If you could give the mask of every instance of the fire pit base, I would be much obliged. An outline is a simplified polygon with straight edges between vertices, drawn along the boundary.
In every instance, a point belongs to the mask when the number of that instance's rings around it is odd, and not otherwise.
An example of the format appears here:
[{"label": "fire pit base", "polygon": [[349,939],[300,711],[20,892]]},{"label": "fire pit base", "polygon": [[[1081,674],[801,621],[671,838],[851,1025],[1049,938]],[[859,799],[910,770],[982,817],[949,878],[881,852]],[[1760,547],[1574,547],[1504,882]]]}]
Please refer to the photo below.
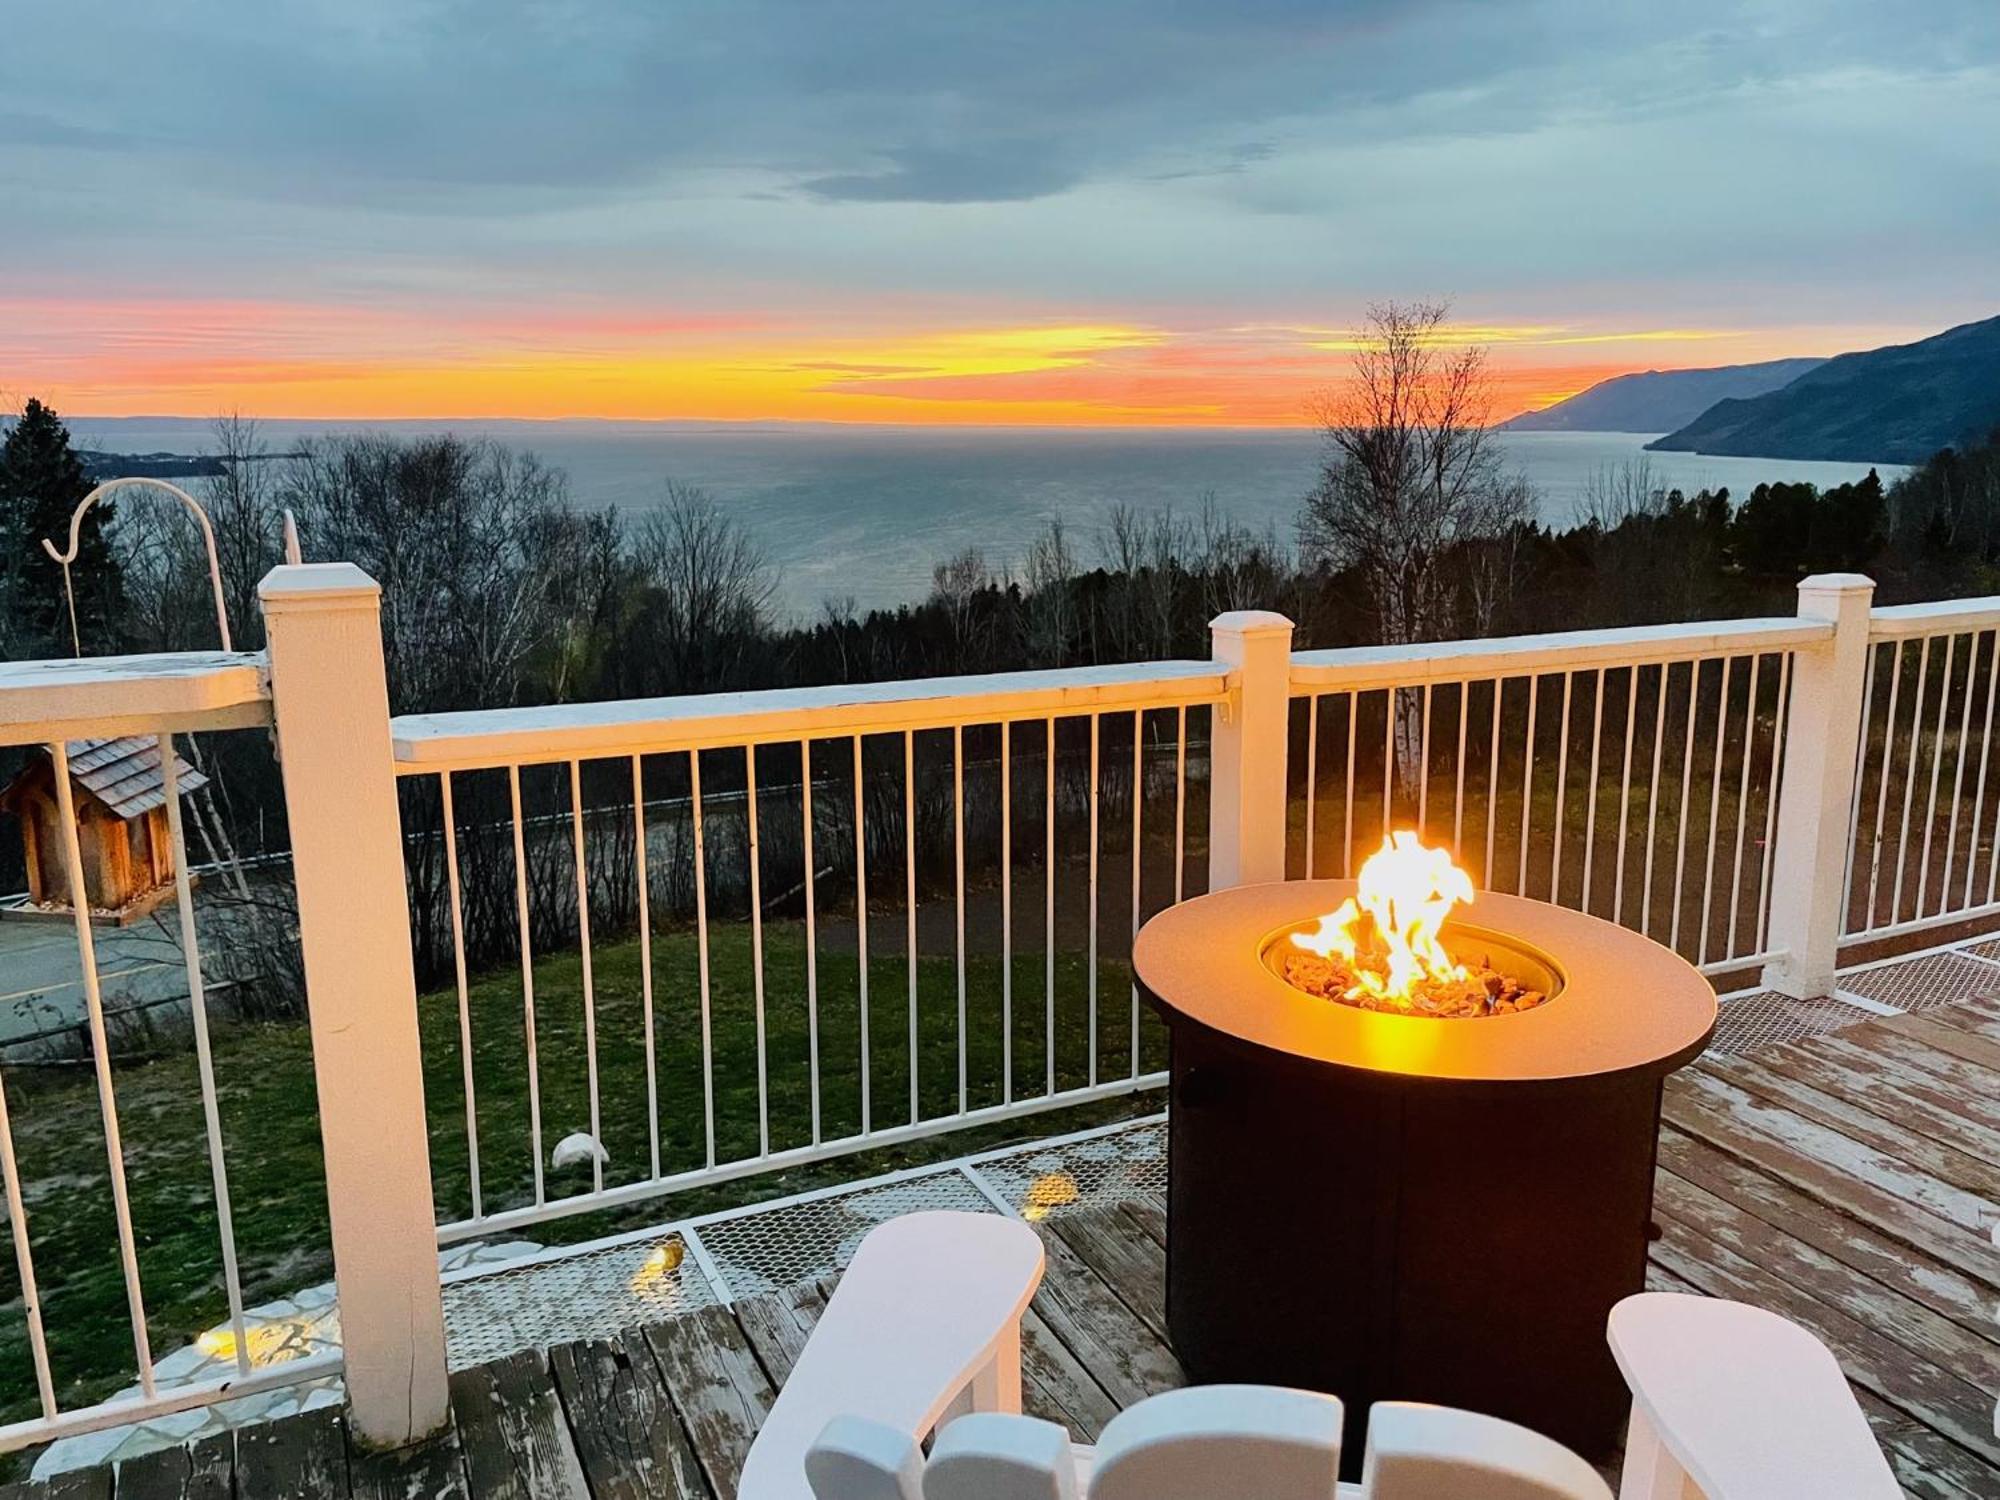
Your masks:
[{"label": "fire pit base", "polygon": [[[1339,1075],[1293,1062],[1247,1068],[1227,1040],[1178,1027],[1172,1065],[1167,1316],[1174,1349],[1195,1381],[1272,1383],[1328,1391],[1348,1403],[1348,1450],[1358,1463],[1369,1403],[1398,1398],[1465,1407],[1520,1422],[1600,1459],[1619,1442],[1630,1400],[1605,1343],[1606,1316],[1620,1298],[1643,1289],[1661,1081],[1645,1076],[1497,1085]],[[1277,1159],[1298,1169],[1246,1171],[1244,1163]]]},{"label": "fire pit base", "polygon": [[1265,960],[1271,941],[1353,893],[1348,882],[1297,882],[1218,891],[1163,911],[1140,932],[1133,959],[1140,990],[1171,1028],[1167,1312],[1171,1342],[1194,1380],[1273,1383],[1329,1391],[1348,1405],[1348,1455],[1359,1466],[1367,1406],[1382,1399],[1433,1401],[1509,1418],[1600,1459],[1617,1444],[1630,1402],[1604,1340],[1610,1308],[1644,1284],[1663,1081],[1705,1046],[1716,1017],[1714,990],[1689,964],[1635,932],[1545,903],[1485,892],[1470,913],[1479,927],[1546,964],[1548,1002],[1514,1014],[1447,1019],[1357,1009],[1294,989]]}]

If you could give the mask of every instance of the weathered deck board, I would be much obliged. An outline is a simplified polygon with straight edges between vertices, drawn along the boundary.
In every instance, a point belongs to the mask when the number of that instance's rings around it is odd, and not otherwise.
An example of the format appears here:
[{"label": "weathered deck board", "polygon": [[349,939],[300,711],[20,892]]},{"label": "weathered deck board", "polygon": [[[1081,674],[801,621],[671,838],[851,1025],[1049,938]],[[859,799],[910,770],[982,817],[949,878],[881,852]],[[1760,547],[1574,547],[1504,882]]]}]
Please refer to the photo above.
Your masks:
[{"label": "weathered deck board", "polygon": [[467,1500],[468,1492],[464,1461],[455,1424],[425,1441],[394,1451],[370,1450],[354,1443],[350,1437],[347,1455],[349,1482],[354,1500],[412,1500],[412,1496],[433,1500]]},{"label": "weathered deck board", "polygon": [[309,1496],[350,1494],[345,1425],[338,1410],[322,1408],[283,1421],[238,1429],[235,1444],[235,1482],[239,1496]]},{"label": "weathered deck board", "polygon": [[740,1325],[726,1307],[705,1307],[667,1323],[655,1324],[644,1331],[676,1410],[685,1425],[699,1465],[713,1491],[727,1500],[735,1495],[745,1454],[770,1405],[775,1393]]},{"label": "weathered deck board", "polygon": [[1668,1131],[1661,1140],[1662,1190],[1668,1173],[1743,1209],[1783,1232],[1970,1328],[1979,1329],[1992,1302],[1991,1293],[1974,1279],[1858,1221],[1841,1215],[1781,1182],[1694,1139]]},{"label": "weathered deck board", "polygon": [[[452,1405],[463,1450],[471,1500],[588,1500],[588,1490],[558,1396],[542,1356],[525,1351],[492,1364],[462,1371],[451,1378]],[[239,1485],[238,1500],[252,1500],[258,1494]]]},{"label": "weathered deck board", "polygon": [[551,1350],[551,1366],[580,1462],[594,1500],[703,1500],[710,1494],[689,1438],[674,1413],[650,1349],[638,1331],[626,1330],[618,1338],[570,1344]]},{"label": "weathered deck board", "polygon": [[[1990,1315],[2000,1284],[2000,1254],[1986,1237],[2000,1205],[2000,999],[1984,996],[1918,1015],[1885,1018],[1746,1058],[1709,1059],[1669,1087],[1656,1210],[1664,1231],[1647,1274],[1652,1289],[1729,1296],[1767,1306],[1811,1329],[1835,1350],[1900,1481],[1919,1500],[1987,1500],[2000,1495],[2000,1446],[1992,1432],[1992,1395],[2000,1386],[2000,1328]],[[119,1474],[88,1470],[52,1486],[0,1487],[2,1500],[274,1500],[295,1494],[578,1500],[732,1500],[750,1440],[824,1308],[831,1278],[600,1340],[518,1355],[453,1377],[454,1428],[411,1454],[382,1456],[353,1448],[338,1412],[320,1411],[126,1464]],[[1148,1199],[1064,1209],[1038,1226],[1048,1247],[1048,1276],[1024,1323],[1024,1403],[1091,1441],[1120,1407],[1185,1379],[1166,1337],[1164,1205]]]},{"label": "weathered deck board", "polygon": [[211,1437],[185,1447],[158,1450],[122,1464],[117,1474],[117,1493],[121,1500],[231,1500],[234,1476],[233,1445],[226,1437]]}]

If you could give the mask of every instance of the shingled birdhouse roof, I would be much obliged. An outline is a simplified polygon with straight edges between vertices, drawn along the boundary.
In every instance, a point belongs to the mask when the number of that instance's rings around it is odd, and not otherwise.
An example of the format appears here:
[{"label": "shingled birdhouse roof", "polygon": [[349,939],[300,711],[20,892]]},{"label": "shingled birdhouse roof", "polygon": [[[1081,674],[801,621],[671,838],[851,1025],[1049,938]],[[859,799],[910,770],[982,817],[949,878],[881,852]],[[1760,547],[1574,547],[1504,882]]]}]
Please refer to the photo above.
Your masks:
[{"label": "shingled birdhouse roof", "polygon": [[[116,738],[72,740],[66,743],[72,780],[122,820],[129,821],[166,804],[165,778],[157,739],[150,736],[129,736]],[[208,779],[176,754],[175,765],[180,790],[186,794],[206,784]],[[40,774],[46,761],[29,766],[0,795],[0,806],[11,802],[17,789]]]}]

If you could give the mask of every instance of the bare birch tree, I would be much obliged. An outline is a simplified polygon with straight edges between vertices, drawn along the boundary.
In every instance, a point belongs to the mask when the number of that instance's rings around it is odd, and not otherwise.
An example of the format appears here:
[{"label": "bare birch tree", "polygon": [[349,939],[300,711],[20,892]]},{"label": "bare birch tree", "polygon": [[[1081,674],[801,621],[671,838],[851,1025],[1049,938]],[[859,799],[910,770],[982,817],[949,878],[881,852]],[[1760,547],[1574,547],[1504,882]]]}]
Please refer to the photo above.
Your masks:
[{"label": "bare birch tree", "polygon": [[[1508,472],[1489,425],[1491,401],[1483,349],[1450,346],[1449,305],[1443,301],[1374,304],[1357,334],[1350,379],[1317,401],[1327,447],[1319,480],[1304,506],[1298,529],[1305,562],[1345,572],[1372,614],[1378,641],[1399,644],[1447,638],[1459,623],[1462,600],[1484,596],[1489,614],[1500,583],[1488,576],[1473,590],[1470,566],[1486,544],[1501,538],[1532,515],[1532,493],[1524,480]],[[1397,758],[1405,786],[1419,773],[1421,728],[1411,703],[1398,704]]]}]

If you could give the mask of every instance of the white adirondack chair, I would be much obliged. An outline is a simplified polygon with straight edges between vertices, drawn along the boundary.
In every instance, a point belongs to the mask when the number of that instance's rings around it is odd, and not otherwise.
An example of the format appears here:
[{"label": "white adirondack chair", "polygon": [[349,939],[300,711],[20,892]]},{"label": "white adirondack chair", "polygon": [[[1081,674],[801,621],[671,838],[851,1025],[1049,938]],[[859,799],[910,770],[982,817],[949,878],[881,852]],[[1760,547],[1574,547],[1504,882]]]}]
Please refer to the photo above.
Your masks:
[{"label": "white adirondack chair", "polygon": [[1902,1494],[1835,1359],[1814,1336],[1774,1313],[1742,1304],[1688,1294],[1648,1293],[1625,1299],[1611,1313],[1607,1338],[1634,1399],[1619,1500],[1897,1500]]},{"label": "white adirondack chair", "polygon": [[[1262,1387],[1201,1387],[1157,1395],[1117,1416],[1095,1449],[1073,1444],[1062,1427],[1020,1416],[1020,1319],[1042,1278],[1042,1244],[1026,1225],[992,1215],[929,1212],[891,1221],[865,1239],[749,1452],[739,1490],[743,1500],[1173,1500],[1207,1500],[1247,1486],[1255,1495],[1387,1500],[1609,1500],[1610,1491],[1577,1455],[1530,1430],[1474,1413],[1390,1401],[1371,1408],[1362,1484],[1336,1486],[1342,1406],[1332,1396]],[[1646,1294],[1622,1301],[1610,1318],[1609,1343],[1636,1399],[1618,1500],[1896,1500],[1900,1493],[1835,1360],[1811,1334],[1764,1310],[1697,1296]],[[927,1460],[921,1444],[937,1433]]]},{"label": "white adirondack chair", "polygon": [[1045,1259],[1040,1239],[1027,1225],[999,1215],[938,1211],[899,1216],[871,1230],[858,1249],[747,1454],[739,1486],[740,1500],[808,1500],[807,1453],[837,1417],[865,1418],[914,1444],[950,1417],[972,1412],[1019,1413],[1021,1404],[1020,1321],[1040,1283]]}]

